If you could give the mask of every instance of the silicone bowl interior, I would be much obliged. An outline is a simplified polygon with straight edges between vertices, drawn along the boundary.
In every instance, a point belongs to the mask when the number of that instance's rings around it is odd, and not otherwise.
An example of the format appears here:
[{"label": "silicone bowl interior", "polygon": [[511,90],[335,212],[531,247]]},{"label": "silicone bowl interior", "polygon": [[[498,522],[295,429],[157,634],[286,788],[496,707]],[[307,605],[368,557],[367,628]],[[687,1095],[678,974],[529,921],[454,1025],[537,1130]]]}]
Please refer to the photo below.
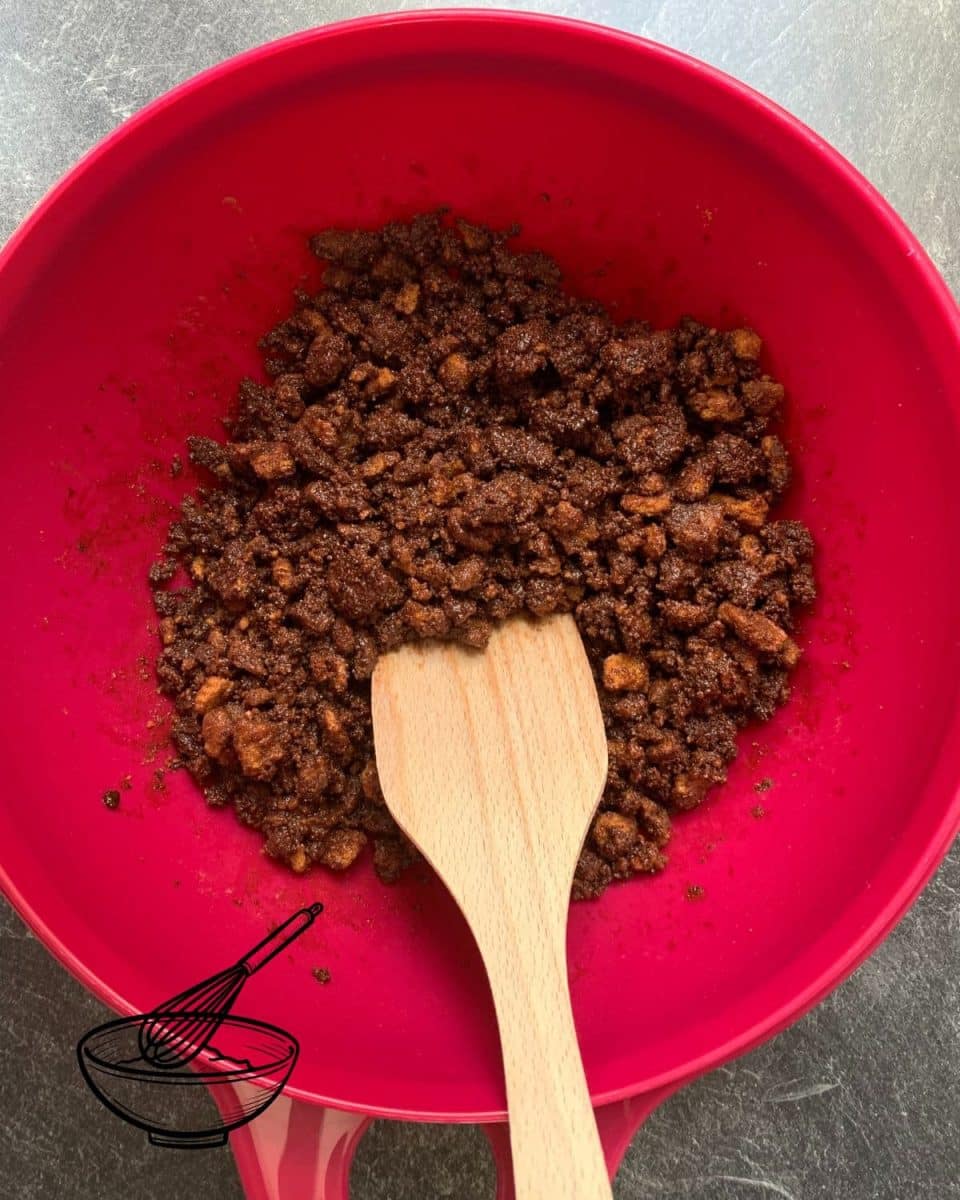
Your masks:
[{"label": "silicone bowl interior", "polygon": [[[679,54],[611,31],[525,15],[462,12],[373,19],[303,34],[226,63],[150,106],[93,153],[49,196],[5,250],[0,265],[0,369],[4,438],[0,525],[6,580],[0,643],[4,784],[0,806],[2,885],[50,948],[87,984],[123,1012],[142,1010],[225,964],[295,908],[322,898],[324,918],[247,986],[242,1010],[289,1030],[303,1046],[291,1093],[380,1113],[463,1118],[499,1115],[504,1104],[493,1013],[474,947],[444,890],[418,870],[390,889],[365,864],[345,875],[294,876],[261,855],[259,836],[206,805],[185,773],[154,777],[171,753],[150,665],[158,643],[145,576],[179,497],[196,483],[167,469],[189,433],[217,433],[241,375],[260,371],[255,339],[291,307],[291,289],[318,283],[306,235],[327,225],[370,225],[444,204],[477,222],[523,225],[521,242],[556,254],[570,287],[661,324],[688,312],[717,325],[753,324],[766,338],[768,368],[787,384],[796,480],[785,513],[807,520],[817,537],[820,600],[800,632],[805,651],[791,703],[765,728],[746,731],[730,781],[699,810],[677,820],[669,870],[573,907],[569,940],[573,998],[590,1084],[598,1102],[694,1073],[779,1028],[843,977],[900,915],[940,858],[957,826],[957,587],[960,336],[955,306],[920,248],[874,191],[816,136],[746,88]],[[100,798],[132,776],[116,812]],[[333,976],[322,989],[310,973],[319,964]]]}]

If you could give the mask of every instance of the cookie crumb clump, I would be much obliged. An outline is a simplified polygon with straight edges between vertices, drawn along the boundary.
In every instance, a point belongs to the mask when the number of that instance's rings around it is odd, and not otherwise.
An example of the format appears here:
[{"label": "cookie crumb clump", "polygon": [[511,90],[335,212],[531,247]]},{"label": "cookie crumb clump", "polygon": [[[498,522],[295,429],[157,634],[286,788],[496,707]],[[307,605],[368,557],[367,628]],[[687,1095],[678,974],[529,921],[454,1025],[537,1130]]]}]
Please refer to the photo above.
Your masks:
[{"label": "cookie crumb clump", "polygon": [[393,882],[417,856],[384,807],[373,758],[369,682],[377,657],[406,641],[435,637],[482,649],[496,622],[573,612],[597,679],[609,745],[608,783],[577,869],[573,895],[594,898],[612,881],[663,868],[672,812],[695,808],[726,775],[741,726],[769,718],[788,695],[788,675],[798,661],[795,611],[814,600],[811,535],[801,523],[772,516],[790,477],[790,457],[775,429],[785,390],[762,372],[760,336],[745,327],[723,333],[688,319],[662,330],[635,320],[616,325],[601,306],[563,291],[557,265],[543,254],[512,248],[509,235],[432,214],[370,232],[327,230],[311,239],[325,285],[315,293],[299,292],[295,312],[261,339],[268,382],[243,381],[226,442],[190,437],[190,460],[208,473],[209,484],[186,498],[151,578],[160,625],[159,685],[177,704],[172,740],[211,805],[232,805],[240,819],[263,833],[267,853],[301,873],[316,863],[343,872],[369,850],[380,878]]}]

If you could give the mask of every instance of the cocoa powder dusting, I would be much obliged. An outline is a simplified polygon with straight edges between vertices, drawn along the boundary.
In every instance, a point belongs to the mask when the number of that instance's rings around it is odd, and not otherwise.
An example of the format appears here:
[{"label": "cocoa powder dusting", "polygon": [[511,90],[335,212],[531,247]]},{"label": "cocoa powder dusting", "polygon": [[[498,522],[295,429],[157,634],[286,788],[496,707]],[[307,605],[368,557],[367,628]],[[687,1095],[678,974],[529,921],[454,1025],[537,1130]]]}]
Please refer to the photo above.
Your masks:
[{"label": "cocoa powder dusting", "polygon": [[[177,705],[173,736],[178,754],[214,805],[232,804],[240,819],[263,832],[267,852],[299,872],[317,863],[343,871],[370,846],[379,877],[392,882],[415,857],[383,805],[373,755],[368,681],[378,656],[408,640],[440,637],[483,648],[496,621],[573,611],[597,679],[609,744],[609,780],[576,873],[574,896],[595,897],[612,881],[663,868],[672,811],[694,808],[726,775],[742,725],[769,717],[788,695],[787,676],[800,654],[793,636],[795,609],[813,600],[812,539],[803,524],[770,516],[790,477],[789,454],[774,431],[784,392],[759,366],[761,340],[751,329],[717,332],[688,319],[665,331],[636,322],[615,325],[601,307],[562,291],[557,266],[543,254],[513,252],[507,235],[431,215],[371,232],[327,231],[311,245],[325,265],[321,292],[297,295],[297,310],[262,340],[269,385],[244,381],[227,443],[190,438],[190,459],[210,472],[212,485],[187,498],[150,577],[160,621],[159,683]],[[181,566],[190,586],[172,583]]]}]

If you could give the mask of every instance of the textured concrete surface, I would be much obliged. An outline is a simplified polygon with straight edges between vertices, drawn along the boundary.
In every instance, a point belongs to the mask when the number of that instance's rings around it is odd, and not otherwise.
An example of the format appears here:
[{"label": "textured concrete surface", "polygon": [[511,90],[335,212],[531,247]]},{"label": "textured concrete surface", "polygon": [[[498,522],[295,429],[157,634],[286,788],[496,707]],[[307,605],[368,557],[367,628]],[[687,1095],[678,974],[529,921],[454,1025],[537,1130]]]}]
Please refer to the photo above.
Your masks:
[{"label": "textured concrete surface", "polygon": [[[634,1141],[616,1184],[616,1200],[758,1200],[765,1196],[799,1200],[949,1200],[960,1195],[960,855],[956,851],[907,918],[871,960],[815,1012],[770,1044],[681,1092],[656,1113]],[[960,7],[958,0],[743,0],[573,0],[526,5],[630,28],[711,61],[777,99],[834,143],[878,185],[917,232],[956,292],[960,289]],[[202,68],[257,43],[313,24],[405,5],[397,0],[177,0],[0,0],[0,236],[6,236],[47,188],[92,143],[153,97]],[[0,912],[0,1197],[19,1200],[172,1200],[199,1195],[234,1200],[241,1192],[227,1151],[162,1157],[136,1133],[108,1116],[88,1098],[74,1065],[73,1040],[107,1013],[42,950],[5,905]],[[493,1195],[492,1167],[482,1134],[470,1128],[448,1129],[379,1123],[366,1137],[354,1167],[353,1194],[357,1200],[482,1200]]]}]

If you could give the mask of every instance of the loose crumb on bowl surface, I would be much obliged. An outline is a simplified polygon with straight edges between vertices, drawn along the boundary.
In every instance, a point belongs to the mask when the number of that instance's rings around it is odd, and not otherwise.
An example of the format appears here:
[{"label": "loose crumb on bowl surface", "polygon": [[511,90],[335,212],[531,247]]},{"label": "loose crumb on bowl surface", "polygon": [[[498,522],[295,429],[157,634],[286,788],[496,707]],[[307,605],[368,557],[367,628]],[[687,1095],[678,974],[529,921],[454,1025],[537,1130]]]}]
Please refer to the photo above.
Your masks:
[{"label": "loose crumb on bowl surface", "polygon": [[[214,805],[232,804],[239,818],[263,832],[267,853],[302,872],[315,864],[345,870],[370,846],[377,873],[392,882],[416,856],[385,809],[373,757],[369,681],[377,656],[406,641],[439,637],[482,648],[495,623],[516,614],[574,613],[597,680],[609,745],[609,780],[576,872],[574,896],[594,897],[612,881],[663,868],[672,811],[694,808],[726,775],[742,725],[769,718],[788,695],[787,678],[801,653],[793,637],[796,609],[813,601],[812,537],[801,523],[772,516],[791,476],[788,452],[775,431],[785,390],[760,367],[761,338],[749,328],[720,332],[688,319],[661,331],[635,321],[616,325],[601,306],[563,291],[557,265],[543,254],[511,250],[510,236],[434,214],[372,232],[325,231],[311,240],[324,269],[322,291],[297,294],[295,312],[261,340],[269,383],[242,382],[227,442],[189,438],[190,458],[210,473],[210,484],[186,499],[150,577],[160,621],[159,683],[177,706],[173,735],[178,754]],[[190,586],[173,581],[182,567]]]}]

